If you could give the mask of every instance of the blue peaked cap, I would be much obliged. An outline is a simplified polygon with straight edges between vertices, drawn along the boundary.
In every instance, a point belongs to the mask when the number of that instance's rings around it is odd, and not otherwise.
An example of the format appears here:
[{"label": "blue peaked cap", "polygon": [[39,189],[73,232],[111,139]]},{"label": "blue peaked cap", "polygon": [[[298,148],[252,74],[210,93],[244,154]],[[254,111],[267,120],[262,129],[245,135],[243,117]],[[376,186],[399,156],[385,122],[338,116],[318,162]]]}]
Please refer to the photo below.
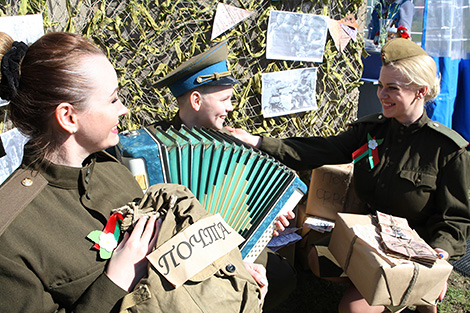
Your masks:
[{"label": "blue peaked cap", "polygon": [[191,75],[184,77],[172,84],[168,86],[173,95],[177,97],[183,94],[188,91],[205,84],[210,85],[233,85],[237,83],[237,81],[229,76],[217,77],[218,74],[228,72],[227,61],[225,60],[209,66]]},{"label": "blue peaked cap", "polygon": [[178,97],[187,92],[197,87],[204,85],[233,85],[238,83],[238,81],[232,77],[227,65],[227,59],[228,51],[226,42],[222,42],[203,53],[195,56],[185,62],[161,80],[157,81],[155,86],[158,88],[167,86],[175,97]]}]

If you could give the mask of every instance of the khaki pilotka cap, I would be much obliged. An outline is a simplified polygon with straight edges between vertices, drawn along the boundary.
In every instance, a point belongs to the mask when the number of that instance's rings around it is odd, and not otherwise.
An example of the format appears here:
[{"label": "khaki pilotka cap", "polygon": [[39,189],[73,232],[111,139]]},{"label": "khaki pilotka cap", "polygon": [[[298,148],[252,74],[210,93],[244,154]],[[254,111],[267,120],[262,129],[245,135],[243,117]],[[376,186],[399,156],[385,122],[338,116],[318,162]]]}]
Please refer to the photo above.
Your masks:
[{"label": "khaki pilotka cap", "polygon": [[167,86],[176,98],[186,92],[202,85],[234,85],[238,83],[236,79],[232,77],[231,73],[228,69],[227,62],[228,51],[227,42],[221,42],[202,53],[194,56],[179,66],[167,75],[155,83],[155,87],[160,88]]},{"label": "khaki pilotka cap", "polygon": [[428,55],[425,50],[411,40],[402,38],[396,38],[387,42],[382,48],[381,53],[381,57],[383,65],[387,65],[395,61],[415,56],[422,55]]}]

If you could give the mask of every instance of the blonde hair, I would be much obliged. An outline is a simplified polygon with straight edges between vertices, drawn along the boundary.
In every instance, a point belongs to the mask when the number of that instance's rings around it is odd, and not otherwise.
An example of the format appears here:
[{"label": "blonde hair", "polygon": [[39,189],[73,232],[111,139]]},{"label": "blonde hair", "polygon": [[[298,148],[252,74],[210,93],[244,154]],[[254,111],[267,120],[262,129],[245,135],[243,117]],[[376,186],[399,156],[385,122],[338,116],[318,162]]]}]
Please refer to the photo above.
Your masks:
[{"label": "blonde hair", "polygon": [[[12,47],[14,40],[7,34],[3,32],[0,32],[0,64],[3,57]],[[0,72],[0,80],[1,78],[1,70]]]},{"label": "blonde hair", "polygon": [[435,98],[440,93],[440,78],[437,74],[437,67],[435,61],[430,56],[424,55],[420,55],[402,59],[392,62],[388,66],[392,66],[401,72],[408,81],[408,84],[415,86],[418,88],[427,87],[428,91],[424,98],[425,102]]}]

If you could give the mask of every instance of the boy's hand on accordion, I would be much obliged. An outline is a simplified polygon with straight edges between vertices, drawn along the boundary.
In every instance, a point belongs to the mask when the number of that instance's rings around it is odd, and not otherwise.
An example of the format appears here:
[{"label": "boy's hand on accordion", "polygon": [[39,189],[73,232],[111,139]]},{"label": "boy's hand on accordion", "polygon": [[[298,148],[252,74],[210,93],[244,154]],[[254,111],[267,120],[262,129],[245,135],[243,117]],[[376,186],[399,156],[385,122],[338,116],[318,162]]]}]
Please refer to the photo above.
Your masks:
[{"label": "boy's hand on accordion", "polygon": [[262,138],[259,136],[255,136],[240,128],[234,128],[227,126],[226,125],[225,129],[229,131],[231,135],[244,142],[256,148],[259,148],[261,144]]},{"label": "boy's hand on accordion", "polygon": [[295,213],[291,211],[289,211],[284,215],[279,215],[275,224],[276,226],[276,228],[273,233],[274,236],[279,236],[279,232],[280,232],[284,231],[286,227],[288,227],[290,223],[289,220],[295,218]]},{"label": "boy's hand on accordion", "polygon": [[267,293],[268,289],[268,282],[266,272],[266,268],[262,265],[254,263],[244,261],[244,264],[246,268],[250,274],[255,280],[259,285],[261,290],[261,295],[260,304],[262,303]]}]

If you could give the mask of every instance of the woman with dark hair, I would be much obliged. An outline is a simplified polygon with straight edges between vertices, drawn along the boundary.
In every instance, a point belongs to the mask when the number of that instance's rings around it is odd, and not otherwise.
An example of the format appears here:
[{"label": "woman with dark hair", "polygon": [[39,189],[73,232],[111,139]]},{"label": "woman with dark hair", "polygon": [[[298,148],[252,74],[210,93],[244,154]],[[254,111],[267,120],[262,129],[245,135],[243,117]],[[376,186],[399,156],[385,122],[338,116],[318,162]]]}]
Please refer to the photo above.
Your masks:
[{"label": "woman with dark hair", "polygon": [[[80,35],[58,32],[46,34],[29,47],[22,43],[9,40],[2,44],[5,52],[1,61],[0,97],[9,101],[9,115],[14,125],[31,140],[25,145],[22,165],[0,187],[0,213],[0,306],[2,312],[104,312],[118,311],[125,295],[132,302],[139,294],[134,288],[148,273],[149,264],[146,257],[156,245],[162,219],[153,216],[139,219],[120,239],[119,223],[112,213],[132,202],[137,203],[143,196],[141,188],[128,169],[102,150],[118,144],[118,120],[129,112],[118,98],[118,79],[114,68],[99,48]],[[260,309],[261,291],[253,277],[258,281],[266,280],[262,270],[248,264],[244,264],[222,277],[216,276],[219,281],[227,276],[228,286],[225,294],[221,291],[220,301],[226,300],[228,308],[246,308],[256,312]],[[155,290],[160,291],[166,301],[158,304],[160,308],[171,307],[176,292],[165,294],[169,286],[156,276],[159,283]],[[219,266],[235,259],[243,264],[239,251],[236,256],[223,259]],[[182,190],[186,200],[194,198],[188,191]],[[165,234],[171,233],[166,226]],[[237,286],[230,285],[233,280]],[[128,293],[137,292],[137,296]]]},{"label": "woman with dark hair", "polygon": [[61,308],[79,311],[108,312],[148,271],[145,257],[156,242],[159,227],[155,217],[139,220],[132,233],[125,236],[107,265],[105,260],[100,260],[86,236],[91,230],[101,230],[112,210],[142,196],[142,191],[128,170],[101,150],[118,144],[118,119],[128,112],[117,96],[118,82],[114,69],[100,49],[83,37],[66,33],[49,33],[29,47],[21,42],[12,42],[2,58],[0,98],[9,100],[9,116],[16,127],[31,139],[26,143],[23,164],[2,186],[2,212],[12,215],[10,219],[2,219],[0,242],[0,282],[2,309],[6,312],[54,312]]}]

